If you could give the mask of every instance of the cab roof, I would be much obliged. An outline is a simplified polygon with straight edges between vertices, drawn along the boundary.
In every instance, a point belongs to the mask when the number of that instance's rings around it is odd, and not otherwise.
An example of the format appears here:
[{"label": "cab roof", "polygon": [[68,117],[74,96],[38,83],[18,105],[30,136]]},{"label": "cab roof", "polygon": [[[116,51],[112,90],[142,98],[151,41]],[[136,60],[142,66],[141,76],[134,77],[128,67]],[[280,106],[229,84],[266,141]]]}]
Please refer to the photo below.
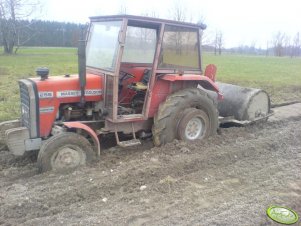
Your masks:
[{"label": "cab roof", "polygon": [[206,29],[206,25],[202,23],[197,24],[170,20],[157,18],[147,17],[142,16],[126,15],[110,15],[106,16],[98,16],[90,17],[90,21],[92,22],[103,21],[120,20],[127,19],[134,22],[140,22],[156,24],[163,24],[174,25],[182,27],[187,27],[200,29],[204,30]]}]

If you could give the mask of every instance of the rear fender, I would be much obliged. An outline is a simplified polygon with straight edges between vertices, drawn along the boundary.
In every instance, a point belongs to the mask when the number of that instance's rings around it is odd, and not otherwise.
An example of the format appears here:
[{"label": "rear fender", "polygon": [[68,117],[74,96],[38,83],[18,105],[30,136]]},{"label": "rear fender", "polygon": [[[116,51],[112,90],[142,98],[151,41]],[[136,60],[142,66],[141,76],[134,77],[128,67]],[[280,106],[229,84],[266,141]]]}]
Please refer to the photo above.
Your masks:
[{"label": "rear fender", "polygon": [[178,81],[195,81],[201,86],[205,89],[210,90],[216,92],[218,96],[218,100],[223,100],[223,96],[220,92],[218,87],[216,83],[206,76],[201,75],[189,74],[181,75],[171,74],[167,74],[160,77],[160,79],[173,82]]},{"label": "rear fender", "polygon": [[220,101],[224,99],[224,97],[222,93],[220,93],[220,91],[216,84],[210,79],[206,80],[201,80],[199,81],[199,85],[203,87],[205,89],[213,91],[217,93],[218,99],[219,101],[220,99]]},{"label": "rear fender", "polygon": [[81,129],[85,131],[92,137],[95,148],[96,146],[97,155],[100,156],[100,143],[98,138],[97,135],[94,130],[93,130],[88,126],[82,123],[78,122],[64,122],[63,124],[68,128],[72,128]]}]

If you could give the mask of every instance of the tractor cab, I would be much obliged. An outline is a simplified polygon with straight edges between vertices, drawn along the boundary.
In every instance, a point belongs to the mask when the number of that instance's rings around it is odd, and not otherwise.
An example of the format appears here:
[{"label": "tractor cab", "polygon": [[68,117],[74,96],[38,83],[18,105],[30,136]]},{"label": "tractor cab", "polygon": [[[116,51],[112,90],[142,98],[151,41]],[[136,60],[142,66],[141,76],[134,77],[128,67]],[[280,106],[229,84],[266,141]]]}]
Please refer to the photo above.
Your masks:
[{"label": "tractor cab", "polygon": [[170,81],[177,76],[183,77],[187,75],[196,76],[202,75],[200,47],[200,38],[205,25],[201,24],[199,25],[153,18],[125,15],[118,15],[116,16],[110,16],[92,17],[87,39],[86,54],[86,64],[87,72],[98,74],[105,77],[104,97],[106,109],[108,113],[107,119],[113,122],[133,120],[140,120],[152,118],[157,110],[159,103],[163,101],[169,93],[176,91],[189,86],[190,81],[180,82],[174,81],[172,86]]}]

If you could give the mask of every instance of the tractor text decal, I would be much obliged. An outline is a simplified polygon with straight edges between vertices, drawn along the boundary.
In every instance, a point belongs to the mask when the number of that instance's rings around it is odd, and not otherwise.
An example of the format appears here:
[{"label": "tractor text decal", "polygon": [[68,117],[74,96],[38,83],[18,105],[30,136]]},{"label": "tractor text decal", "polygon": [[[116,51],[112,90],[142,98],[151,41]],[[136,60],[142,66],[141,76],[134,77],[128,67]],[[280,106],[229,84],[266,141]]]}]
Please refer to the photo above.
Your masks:
[{"label": "tractor text decal", "polygon": [[[73,97],[79,97],[81,93],[80,90],[66,90],[64,91],[58,91],[56,94],[56,95],[58,98]],[[85,96],[97,96],[102,94],[102,90],[100,89],[88,89],[86,90],[85,91]]]},{"label": "tractor text decal", "polygon": [[39,97],[40,99],[53,98],[54,95],[52,91],[42,91],[44,92],[39,92]]},{"label": "tractor text decal", "polygon": [[48,107],[46,107],[40,108],[40,112],[41,114],[44,113],[50,113],[54,111],[54,107],[52,106]]}]

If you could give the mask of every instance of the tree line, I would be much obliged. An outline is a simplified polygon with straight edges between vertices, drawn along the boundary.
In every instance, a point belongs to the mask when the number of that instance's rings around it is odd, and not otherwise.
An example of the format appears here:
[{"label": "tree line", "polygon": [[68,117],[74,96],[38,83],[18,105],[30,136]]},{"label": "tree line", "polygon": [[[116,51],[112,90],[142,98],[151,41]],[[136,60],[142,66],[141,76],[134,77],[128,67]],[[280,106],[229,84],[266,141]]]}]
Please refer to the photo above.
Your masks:
[{"label": "tree line", "polygon": [[[80,38],[81,34],[87,27],[87,25],[72,23],[50,21],[34,20],[19,20],[15,22],[15,32],[16,38],[15,38],[13,51],[16,53],[21,46],[33,46],[56,47],[76,47]],[[250,45],[241,45],[237,47],[227,49],[223,48],[223,43],[224,43],[222,31],[217,31],[212,41],[208,40],[203,43],[205,51],[211,51],[219,55],[223,52],[245,54],[250,54],[272,56],[285,56],[296,57],[301,56],[301,39],[299,31],[296,33],[294,37],[290,37],[283,32],[279,32],[274,35],[271,40],[267,42],[266,49],[256,48],[256,44],[255,42]],[[5,37],[3,32],[0,32],[0,45],[5,46]],[[0,25],[12,23],[9,21],[4,21],[0,18]]]},{"label": "tree line", "polygon": [[271,42],[269,43],[268,41],[267,46],[267,51],[269,48],[269,44],[272,46],[274,53],[275,56],[288,56],[293,57],[300,56],[301,54],[301,40],[300,33],[298,32],[294,35],[296,36],[291,37],[285,33],[278,31],[274,36]]},{"label": "tree line", "polygon": [[256,47],[256,41],[254,41],[248,45],[242,44],[235,47],[229,48],[224,48],[224,42],[223,35],[222,31],[216,31],[213,38],[207,38],[206,42],[204,42],[203,49],[207,51],[214,52],[215,55],[221,55],[222,52],[226,53],[243,54],[258,55],[275,56],[280,57],[284,56],[293,57],[301,57],[301,39],[300,32],[297,32],[294,36],[290,36],[284,32],[279,31],[272,36],[271,39],[266,42],[266,48]]},{"label": "tree line", "polygon": [[[21,46],[34,46],[57,47],[73,47],[77,46],[78,41],[83,28],[84,30],[86,25],[72,23],[58,22],[51,21],[33,20],[17,20],[15,26],[15,31],[14,52]],[[7,43],[6,38],[11,38],[6,36],[2,31],[0,37],[3,47]],[[1,20],[0,24],[9,24],[11,21],[5,21]]]},{"label": "tree line", "polygon": [[[34,20],[30,20],[26,19],[33,13],[40,4],[38,0],[0,0],[0,46],[2,45],[5,54],[9,54],[16,53],[20,46],[70,47],[76,47],[81,34],[87,27],[86,25],[71,23],[50,21]],[[290,37],[283,32],[279,32],[274,35],[271,40],[267,42],[266,49],[256,48],[254,43],[250,45],[243,45],[229,49],[224,48],[224,35],[222,31],[216,31],[213,37],[208,36],[206,33],[202,34],[204,49],[220,55],[224,52],[229,52],[247,54],[253,54],[281,56],[287,56],[294,57],[301,56],[301,38],[299,32],[293,37]],[[169,18],[178,21],[191,22],[196,19],[189,14],[182,0],[174,0],[174,3],[169,12]],[[127,9],[125,5],[122,5],[119,14],[126,14]],[[146,16],[159,17],[155,12],[149,12],[142,15]],[[199,15],[197,19],[198,23],[204,23],[205,18]]]}]

